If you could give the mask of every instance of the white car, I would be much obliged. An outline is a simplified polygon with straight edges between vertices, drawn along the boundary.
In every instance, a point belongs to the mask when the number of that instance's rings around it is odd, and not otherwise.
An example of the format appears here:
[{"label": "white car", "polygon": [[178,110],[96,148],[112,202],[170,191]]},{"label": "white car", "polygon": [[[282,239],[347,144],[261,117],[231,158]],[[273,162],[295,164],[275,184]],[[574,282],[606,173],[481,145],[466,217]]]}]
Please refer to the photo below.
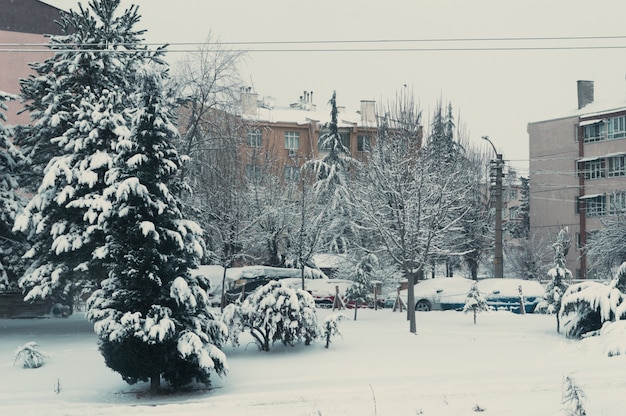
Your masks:
[{"label": "white car", "polygon": [[[473,284],[477,283],[479,291],[489,306],[496,310],[508,310],[516,313],[520,313],[520,294],[519,289],[521,285],[524,300],[524,310],[528,313],[532,312],[545,294],[545,290],[539,282],[528,280],[509,278],[494,278],[484,279],[477,282],[473,280],[458,277],[440,278],[427,279],[419,282],[414,287],[415,299],[415,311],[445,310],[461,310],[464,306],[469,292]],[[406,305],[407,299],[407,290],[402,290],[399,295]]]}]

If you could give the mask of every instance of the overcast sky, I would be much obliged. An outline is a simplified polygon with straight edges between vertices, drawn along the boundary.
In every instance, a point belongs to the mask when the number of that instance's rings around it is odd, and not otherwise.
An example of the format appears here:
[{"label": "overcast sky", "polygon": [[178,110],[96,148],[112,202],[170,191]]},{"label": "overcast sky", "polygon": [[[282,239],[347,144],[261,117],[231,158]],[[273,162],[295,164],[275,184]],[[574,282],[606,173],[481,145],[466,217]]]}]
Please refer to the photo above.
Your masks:
[{"label": "overcast sky", "polygon": [[[222,42],[259,42],[398,40],[430,40],[418,42],[339,43],[245,45],[235,47],[293,50],[289,52],[249,52],[246,65],[242,69],[244,78],[262,96],[274,96],[278,105],[287,105],[296,101],[303,91],[313,91],[318,108],[326,103],[336,89],[338,104],[357,111],[361,98],[386,102],[406,85],[413,90],[428,120],[437,101],[451,102],[457,115],[474,141],[485,143],[479,139],[487,134],[507,161],[512,161],[521,175],[527,175],[528,137],[526,129],[528,122],[566,115],[577,109],[576,81],[580,79],[594,80],[596,101],[613,100],[617,97],[626,97],[626,2],[622,0],[382,0],[378,1],[362,0],[228,0],[216,1],[194,0],[122,0],[123,9],[136,3],[143,18],[138,28],[147,29],[146,41],[157,43],[196,43],[205,41],[209,35]],[[44,0],[50,4],[65,9],[76,8],[77,0]],[[184,52],[170,52],[170,62],[179,59]],[[363,49],[369,51],[331,51],[327,49]],[[304,49],[323,49],[315,52],[292,51]],[[493,48],[526,48],[515,50],[497,50]],[[501,40],[505,38],[528,38],[524,40]],[[579,39],[582,37],[604,37],[600,39]]]}]

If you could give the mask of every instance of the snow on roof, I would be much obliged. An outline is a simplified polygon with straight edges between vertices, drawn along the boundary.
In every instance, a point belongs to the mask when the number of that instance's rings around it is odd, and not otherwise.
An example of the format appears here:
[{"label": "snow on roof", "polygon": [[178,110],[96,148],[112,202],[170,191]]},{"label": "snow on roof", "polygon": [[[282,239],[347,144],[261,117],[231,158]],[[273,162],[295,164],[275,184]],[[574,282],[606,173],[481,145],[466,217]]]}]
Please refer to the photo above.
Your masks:
[{"label": "snow on roof", "polygon": [[[243,115],[244,119],[258,122],[263,121],[274,123],[294,123],[300,125],[304,125],[313,122],[319,122],[323,124],[330,121],[330,109],[318,110],[310,110],[298,108],[284,107],[277,107],[271,108],[259,107],[255,115]],[[361,124],[361,114],[357,112],[344,112],[338,113],[338,127],[350,127]]]},{"label": "snow on roof", "polygon": [[[573,117],[586,118],[597,117],[602,115],[616,112],[626,110],[626,101],[623,99],[616,99],[618,100],[595,101],[587,105],[580,109],[575,109],[567,111],[557,115],[540,120],[530,122],[529,124],[533,124]],[[584,120],[580,125],[593,124],[602,120]]]}]

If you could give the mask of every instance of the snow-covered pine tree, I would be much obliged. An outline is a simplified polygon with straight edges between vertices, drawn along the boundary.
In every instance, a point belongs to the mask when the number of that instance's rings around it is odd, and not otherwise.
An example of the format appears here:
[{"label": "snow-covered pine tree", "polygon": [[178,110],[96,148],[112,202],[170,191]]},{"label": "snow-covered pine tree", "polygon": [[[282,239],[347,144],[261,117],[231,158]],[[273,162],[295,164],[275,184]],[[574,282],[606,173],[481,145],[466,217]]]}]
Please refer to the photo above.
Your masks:
[{"label": "snow-covered pine tree", "polygon": [[345,298],[349,301],[354,302],[354,320],[357,320],[357,312],[360,305],[371,301],[373,291],[372,282],[371,282],[373,274],[378,267],[378,259],[375,254],[369,253],[363,257],[357,266],[355,276],[352,280],[353,282],[346,291]]},{"label": "snow-covered pine tree", "polygon": [[325,348],[329,348],[331,342],[334,337],[342,335],[340,324],[341,321],[347,317],[339,313],[328,315],[325,319],[324,319],[321,332],[325,341]]},{"label": "snow-covered pine tree", "polygon": [[341,253],[345,253],[349,244],[348,237],[352,235],[349,207],[350,197],[348,179],[348,168],[357,163],[350,155],[349,149],[343,144],[338,129],[338,111],[335,90],[333,94],[329,102],[331,106],[331,120],[328,126],[328,132],[319,138],[319,148],[326,153],[321,159],[315,159],[308,161],[303,165],[303,169],[313,171],[317,179],[313,186],[313,190],[317,204],[324,225],[320,225],[324,231],[321,242],[326,245],[325,251]]},{"label": "snow-covered pine tree", "polygon": [[562,403],[565,407],[564,409],[566,416],[586,416],[585,404],[586,398],[584,392],[572,376],[567,376],[563,382],[563,392]]},{"label": "snow-covered pine tree", "polygon": [[102,197],[106,173],[111,168],[118,141],[129,137],[128,120],[125,111],[132,106],[130,95],[134,89],[134,73],[148,55],[140,39],[142,32],[133,28],[140,18],[136,5],[118,13],[119,0],[90,0],[88,9],[72,10],[64,15],[60,23],[65,35],[51,37],[49,47],[54,55],[43,62],[31,64],[36,74],[21,82],[22,96],[31,115],[32,124],[17,128],[16,140],[28,163],[20,174],[27,179],[20,185],[36,193],[14,224],[14,229],[26,234],[32,245],[27,255],[31,262],[19,284],[26,292],[26,299],[47,298],[72,306],[73,300],[85,287],[90,288],[106,276],[100,264],[94,257],[94,251],[104,243],[104,235],[98,224],[102,215],[107,215],[108,206]]},{"label": "snow-covered pine tree", "polygon": [[4,113],[7,109],[4,103],[12,100],[16,97],[0,91],[0,291],[14,285],[19,272],[19,259],[25,250],[25,243],[21,237],[12,232],[13,223],[18,213],[22,210],[26,203],[25,199],[16,192],[18,185],[16,178],[18,163],[22,160],[20,154],[11,141],[12,130],[4,124],[6,120]]},{"label": "snow-covered pine tree", "polygon": [[464,313],[473,312],[473,321],[475,325],[477,321],[477,313],[484,312],[489,310],[489,306],[484,299],[481,294],[476,283],[474,283],[471,288],[466,299],[463,309]]},{"label": "snow-covered pine tree", "polygon": [[[270,345],[278,341],[284,344],[293,346],[296,342],[304,342],[307,346],[319,336],[319,331],[314,299],[308,292],[300,289],[293,289],[283,285],[280,281],[272,281],[264,286],[257,289],[254,293],[247,297],[241,305],[230,305],[225,310],[223,318],[228,326],[233,329],[231,336],[238,337],[241,331],[248,330],[255,340],[260,350],[269,351]],[[238,339],[232,339],[233,345],[238,345]]]},{"label": "snow-covered pine tree", "polygon": [[111,215],[105,218],[102,225],[107,237],[105,246],[98,252],[104,259],[110,275],[90,298],[88,317],[93,323],[99,338],[100,349],[108,366],[121,374],[124,380],[130,383],[150,380],[153,394],[159,391],[161,376],[176,388],[194,381],[209,384],[210,373],[224,374],[228,367],[221,349],[227,338],[227,328],[216,319],[209,307],[207,292],[210,283],[206,278],[190,276],[189,269],[197,266],[203,254],[202,229],[194,222],[183,219],[180,202],[170,190],[181,166],[181,160],[173,144],[178,134],[173,122],[173,102],[164,90],[162,83],[167,71],[144,64],[135,82],[140,88],[135,97],[136,109],[132,111],[132,130],[126,139],[119,141],[113,168],[108,171],[105,179],[108,186],[104,194],[111,205]]},{"label": "snow-covered pine tree", "polygon": [[551,280],[546,287],[546,293],[544,298],[546,305],[546,311],[550,314],[556,314],[557,332],[560,332],[560,314],[562,299],[572,279],[572,272],[565,267],[565,258],[571,244],[567,227],[559,231],[555,242],[552,246],[554,253],[553,267],[547,272]]}]

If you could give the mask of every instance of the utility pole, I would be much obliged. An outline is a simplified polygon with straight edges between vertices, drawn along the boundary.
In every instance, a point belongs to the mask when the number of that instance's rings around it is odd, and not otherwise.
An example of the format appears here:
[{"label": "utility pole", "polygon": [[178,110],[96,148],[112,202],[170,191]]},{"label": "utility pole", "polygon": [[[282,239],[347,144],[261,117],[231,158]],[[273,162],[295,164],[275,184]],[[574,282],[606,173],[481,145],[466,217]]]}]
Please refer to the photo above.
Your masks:
[{"label": "utility pole", "polygon": [[491,141],[488,136],[483,136],[482,138],[490,143],[496,155],[496,160],[490,162],[495,164],[495,218],[495,236],[494,259],[494,278],[503,278],[503,241],[502,218],[503,186],[503,168],[504,162],[501,153],[498,153],[494,145]]}]

